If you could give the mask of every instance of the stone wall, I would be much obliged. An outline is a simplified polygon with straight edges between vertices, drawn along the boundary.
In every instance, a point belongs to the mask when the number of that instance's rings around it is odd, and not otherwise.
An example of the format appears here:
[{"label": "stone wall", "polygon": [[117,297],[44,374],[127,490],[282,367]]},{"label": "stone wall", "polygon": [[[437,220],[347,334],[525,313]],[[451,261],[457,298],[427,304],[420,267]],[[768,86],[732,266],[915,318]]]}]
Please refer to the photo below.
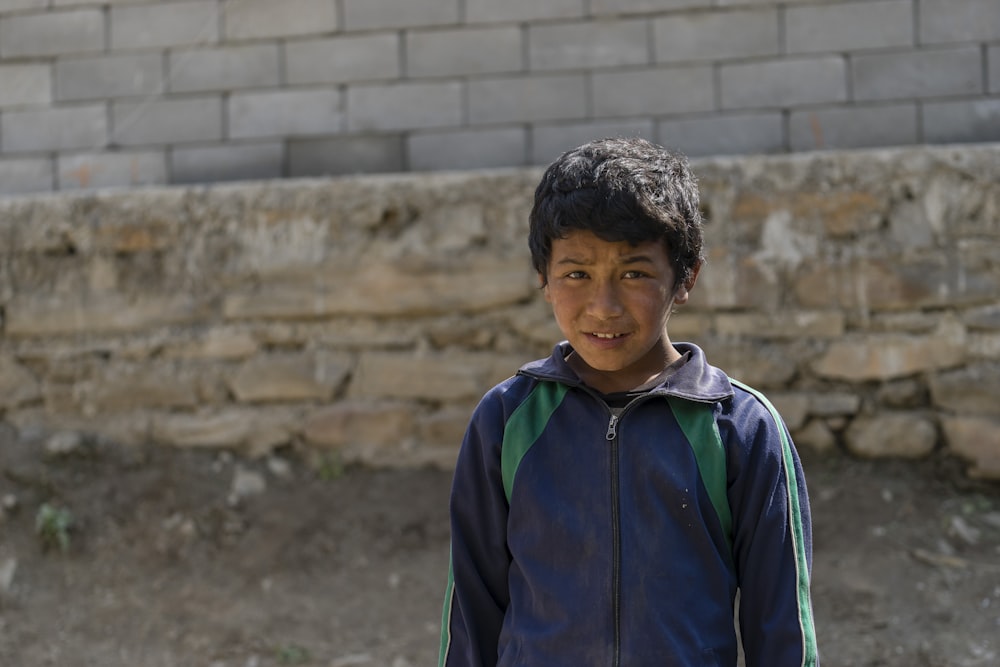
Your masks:
[{"label": "stone wall", "polygon": [[[38,196],[0,200],[0,420],[30,439],[98,438],[181,447],[227,447],[257,456],[287,445],[343,460],[388,465],[451,464],[471,409],[484,391],[529,359],[547,354],[559,335],[531,273],[524,235],[538,169],[358,177]],[[780,408],[800,447],[844,448],[860,456],[921,457],[942,449],[969,461],[972,475],[1000,476],[1000,145],[704,159],[696,162],[707,217],[708,260],[690,303],[671,319],[674,339],[698,341],[717,365],[767,393]]]},{"label": "stone wall", "polygon": [[539,165],[594,135],[638,134],[697,156],[1000,140],[1000,1],[991,0],[0,0],[0,193],[365,173]]}]

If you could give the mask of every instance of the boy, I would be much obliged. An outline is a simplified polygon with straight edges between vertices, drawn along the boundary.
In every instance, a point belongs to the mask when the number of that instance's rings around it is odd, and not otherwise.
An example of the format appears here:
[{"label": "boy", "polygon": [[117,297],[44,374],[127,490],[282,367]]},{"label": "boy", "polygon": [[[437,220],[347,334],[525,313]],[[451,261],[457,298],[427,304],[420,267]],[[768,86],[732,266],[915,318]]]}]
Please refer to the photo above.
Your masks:
[{"label": "boy", "polygon": [[457,463],[451,498],[452,564],[444,610],[440,664],[444,666],[613,667],[735,667],[739,658],[733,608],[739,591],[739,623],[747,667],[818,666],[810,600],[811,536],[808,501],[801,466],[783,422],[764,397],[711,366],[696,345],[671,342],[666,328],[672,308],[687,301],[702,264],[701,218],[696,184],[684,158],[641,139],[604,139],[570,150],[548,167],[536,191],[530,218],[529,247],[544,295],[566,340],[546,359],[532,362],[486,394],[472,417]]}]

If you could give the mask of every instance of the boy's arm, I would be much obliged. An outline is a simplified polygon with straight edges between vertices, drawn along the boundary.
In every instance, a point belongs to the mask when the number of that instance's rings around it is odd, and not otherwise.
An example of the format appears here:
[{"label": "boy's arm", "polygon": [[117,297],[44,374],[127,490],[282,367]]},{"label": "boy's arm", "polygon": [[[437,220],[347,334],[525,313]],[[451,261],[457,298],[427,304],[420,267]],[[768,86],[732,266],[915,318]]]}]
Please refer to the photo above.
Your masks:
[{"label": "boy's arm", "polygon": [[777,413],[761,395],[763,406],[758,418],[748,418],[743,424],[754,424],[747,430],[742,470],[734,489],[737,500],[736,506],[734,551],[740,583],[740,626],[747,667],[818,667],[819,663],[810,596],[812,545],[810,509],[802,467],[787,430]]},{"label": "boy's arm", "polygon": [[439,667],[462,667],[495,666],[498,658],[498,638],[509,599],[507,577],[510,561],[506,541],[508,507],[501,476],[500,447],[502,440],[502,419],[496,406],[489,406],[485,400],[476,410],[465,436],[457,461],[450,502],[451,524],[451,558],[448,587],[444,606]]}]

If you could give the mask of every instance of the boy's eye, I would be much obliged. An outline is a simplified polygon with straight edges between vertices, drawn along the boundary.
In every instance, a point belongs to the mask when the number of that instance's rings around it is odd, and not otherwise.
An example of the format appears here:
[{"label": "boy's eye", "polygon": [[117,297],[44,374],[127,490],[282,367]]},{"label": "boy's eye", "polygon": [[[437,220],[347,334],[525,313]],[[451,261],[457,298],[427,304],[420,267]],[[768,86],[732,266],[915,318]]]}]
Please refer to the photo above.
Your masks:
[{"label": "boy's eye", "polygon": [[566,274],[566,277],[572,279],[582,279],[587,277],[587,274],[583,271],[573,271]]},{"label": "boy's eye", "polygon": [[627,271],[623,274],[623,278],[629,279],[640,278],[644,277],[646,275],[644,272],[636,270]]}]

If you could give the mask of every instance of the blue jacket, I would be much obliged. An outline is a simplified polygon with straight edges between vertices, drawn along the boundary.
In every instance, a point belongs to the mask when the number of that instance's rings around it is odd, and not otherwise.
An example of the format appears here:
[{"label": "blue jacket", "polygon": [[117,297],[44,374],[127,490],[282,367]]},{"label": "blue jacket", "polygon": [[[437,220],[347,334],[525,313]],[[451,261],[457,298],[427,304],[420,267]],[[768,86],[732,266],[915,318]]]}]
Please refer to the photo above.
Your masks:
[{"label": "blue jacket", "polygon": [[780,416],[761,394],[726,377],[694,344],[675,345],[691,358],[657,388],[630,402],[616,419],[600,396],[582,384],[564,360],[570,348],[562,342],[548,359],[530,363],[485,395],[473,415],[458,457],[451,498],[451,565],[442,621],[441,666],[610,667],[735,667],[738,655],[733,610],[739,590],[739,622],[747,667],[818,666],[810,597],[811,531],[807,493],[800,462]]}]

